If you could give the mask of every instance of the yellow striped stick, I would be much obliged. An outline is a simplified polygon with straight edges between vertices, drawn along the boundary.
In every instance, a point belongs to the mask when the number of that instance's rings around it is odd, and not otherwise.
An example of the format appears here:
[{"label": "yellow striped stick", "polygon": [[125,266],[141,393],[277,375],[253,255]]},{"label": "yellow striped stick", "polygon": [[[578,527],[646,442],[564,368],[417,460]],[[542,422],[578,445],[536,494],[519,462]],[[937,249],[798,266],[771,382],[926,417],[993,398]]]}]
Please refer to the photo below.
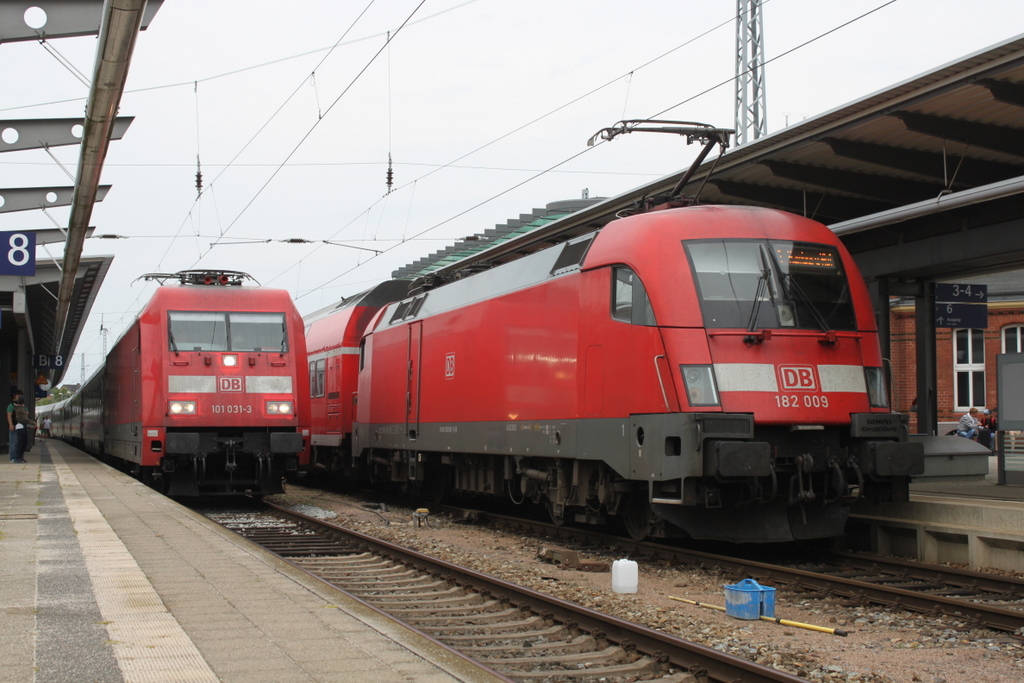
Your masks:
[{"label": "yellow striped stick", "polygon": [[[802,628],[844,637],[849,634],[844,630],[818,626],[774,617],[760,616],[758,619],[775,623],[786,626]],[[697,606],[725,612],[726,608],[718,606],[668,595],[669,599]]]}]

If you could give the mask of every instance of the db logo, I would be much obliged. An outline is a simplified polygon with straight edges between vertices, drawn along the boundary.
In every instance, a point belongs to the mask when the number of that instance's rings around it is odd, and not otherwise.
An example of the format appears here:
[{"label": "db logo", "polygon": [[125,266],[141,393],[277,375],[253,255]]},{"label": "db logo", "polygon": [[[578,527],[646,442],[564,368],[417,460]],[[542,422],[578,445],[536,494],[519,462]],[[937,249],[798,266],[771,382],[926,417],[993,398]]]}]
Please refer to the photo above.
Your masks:
[{"label": "db logo", "polygon": [[454,378],[455,372],[455,353],[450,353],[446,355],[445,362],[445,378],[450,379]]},{"label": "db logo", "polygon": [[778,366],[778,370],[780,377],[783,390],[790,390],[813,391],[817,390],[817,385],[813,366]]},{"label": "db logo", "polygon": [[241,377],[219,377],[219,390],[222,392],[243,392],[243,381]]}]

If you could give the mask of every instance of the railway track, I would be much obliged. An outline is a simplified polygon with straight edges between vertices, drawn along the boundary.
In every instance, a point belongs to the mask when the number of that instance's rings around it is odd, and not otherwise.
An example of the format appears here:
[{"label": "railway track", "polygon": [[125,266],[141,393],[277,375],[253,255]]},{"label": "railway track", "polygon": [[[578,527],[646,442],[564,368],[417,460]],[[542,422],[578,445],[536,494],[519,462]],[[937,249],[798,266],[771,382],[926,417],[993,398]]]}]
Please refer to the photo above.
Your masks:
[{"label": "railway track", "polygon": [[211,518],[313,575],[515,681],[528,682],[568,681],[583,683],[653,680],[663,683],[796,683],[804,679],[461,567],[284,508],[268,505],[268,512],[211,514]]},{"label": "railway track", "polygon": [[548,535],[564,541],[580,542],[618,548],[634,557],[642,556],[659,558],[691,565],[714,567],[740,578],[751,577],[767,585],[784,587],[821,596],[840,596],[857,602],[878,604],[956,618],[975,626],[1009,633],[1024,640],[1024,579],[1000,576],[951,567],[940,567],[902,560],[836,552],[824,553],[812,563],[789,566],[647,542],[641,542],[584,529],[448,507],[453,514],[478,515],[481,519],[522,532]]},{"label": "railway track", "polygon": [[[942,567],[892,558],[869,557],[853,553],[834,552],[826,556],[821,564],[803,565],[801,569],[852,582],[844,585],[852,587],[844,592],[848,596],[916,609],[958,615],[992,629],[1013,632],[1024,636],[1024,579],[990,574],[952,567]],[[901,591],[909,591],[911,596],[907,596]]]}]

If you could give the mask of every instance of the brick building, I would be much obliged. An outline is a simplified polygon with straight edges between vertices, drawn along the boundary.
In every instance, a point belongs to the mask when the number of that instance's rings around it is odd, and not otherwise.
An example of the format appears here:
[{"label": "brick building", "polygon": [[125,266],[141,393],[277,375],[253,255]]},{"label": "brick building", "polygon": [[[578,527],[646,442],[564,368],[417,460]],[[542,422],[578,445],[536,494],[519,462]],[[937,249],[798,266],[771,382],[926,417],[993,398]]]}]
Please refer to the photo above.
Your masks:
[{"label": "brick building", "polygon": [[[988,327],[984,329],[936,329],[937,414],[939,423],[955,422],[971,407],[994,407],[997,403],[996,358],[998,354],[1024,352],[1024,271],[968,278],[973,283],[988,285]],[[895,410],[909,414],[916,395],[916,344],[913,300],[893,299],[890,304],[892,387],[892,404]],[[911,432],[916,430],[915,416],[911,413]]]}]

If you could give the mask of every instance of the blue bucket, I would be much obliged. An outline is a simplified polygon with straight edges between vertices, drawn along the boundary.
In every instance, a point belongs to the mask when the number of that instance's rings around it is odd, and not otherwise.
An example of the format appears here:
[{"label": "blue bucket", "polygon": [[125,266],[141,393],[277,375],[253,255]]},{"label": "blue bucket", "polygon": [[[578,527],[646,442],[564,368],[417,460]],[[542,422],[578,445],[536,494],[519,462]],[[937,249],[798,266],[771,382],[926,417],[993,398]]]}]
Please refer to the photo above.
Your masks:
[{"label": "blue bucket", "polygon": [[774,618],[775,598],[775,588],[759,585],[754,579],[744,579],[738,583],[724,586],[725,592],[726,613],[735,618],[747,620],[757,620],[762,616]]}]

